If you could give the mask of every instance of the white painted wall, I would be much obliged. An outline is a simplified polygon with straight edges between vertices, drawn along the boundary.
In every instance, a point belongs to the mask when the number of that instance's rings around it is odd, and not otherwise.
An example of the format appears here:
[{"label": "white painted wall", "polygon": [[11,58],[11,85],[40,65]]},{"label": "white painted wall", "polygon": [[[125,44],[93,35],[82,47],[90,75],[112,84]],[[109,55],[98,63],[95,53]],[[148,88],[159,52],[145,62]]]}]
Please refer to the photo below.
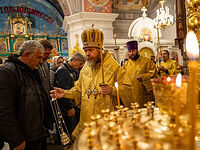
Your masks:
[{"label": "white painted wall", "polygon": [[65,16],[63,24],[63,27],[64,31],[68,33],[68,39],[69,49],[74,47],[74,46],[76,42],[75,34],[77,33],[79,35],[78,39],[80,46],[80,48],[82,48],[81,35],[82,32],[87,29],[90,29],[92,24],[96,25],[94,27],[94,28],[101,29],[103,29],[102,30],[104,34],[104,40],[113,38],[113,22],[116,18],[118,15],[119,14],[109,13],[102,13],[86,12],[82,12],[77,14],[69,16]]}]

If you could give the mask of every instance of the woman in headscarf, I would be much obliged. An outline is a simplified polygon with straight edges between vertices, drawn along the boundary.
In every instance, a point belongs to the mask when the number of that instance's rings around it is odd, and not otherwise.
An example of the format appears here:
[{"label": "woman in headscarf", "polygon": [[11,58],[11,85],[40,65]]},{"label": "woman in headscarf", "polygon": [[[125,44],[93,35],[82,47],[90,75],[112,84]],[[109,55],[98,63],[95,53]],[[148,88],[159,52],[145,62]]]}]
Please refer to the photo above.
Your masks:
[{"label": "woman in headscarf", "polygon": [[64,60],[65,59],[61,56],[54,56],[52,59],[52,63],[50,69],[50,82],[51,86],[53,86],[54,76],[57,69],[63,64]]}]

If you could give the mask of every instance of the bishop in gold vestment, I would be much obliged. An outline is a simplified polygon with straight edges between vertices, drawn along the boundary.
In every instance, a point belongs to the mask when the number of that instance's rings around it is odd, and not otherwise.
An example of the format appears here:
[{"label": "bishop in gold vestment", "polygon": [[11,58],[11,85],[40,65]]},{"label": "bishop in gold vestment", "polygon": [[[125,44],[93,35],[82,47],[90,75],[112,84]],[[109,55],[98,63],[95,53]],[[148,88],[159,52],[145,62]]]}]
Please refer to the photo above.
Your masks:
[{"label": "bishop in gold vestment", "polygon": [[137,41],[131,41],[126,43],[128,50],[129,57],[130,59],[125,64],[123,67],[126,71],[131,81],[132,86],[133,90],[133,94],[132,101],[128,102],[126,105],[130,105],[131,102],[137,102],[139,103],[142,108],[146,102],[149,101],[153,101],[154,99],[152,88],[152,84],[150,80],[150,79],[154,77],[156,67],[153,61],[146,57],[142,56],[139,55],[138,50],[138,46]]},{"label": "bishop in gold vestment", "polygon": [[179,64],[175,61],[169,58],[169,52],[167,50],[163,50],[162,53],[162,57],[163,61],[161,63],[159,67],[158,65],[158,73],[161,77],[170,76],[176,76],[179,72],[180,74],[180,68]]},{"label": "bishop in gold vestment", "polygon": [[[51,96],[57,98],[63,97],[73,99],[75,99],[76,104],[80,106],[80,121],[72,135],[76,137],[84,128],[84,122],[91,121],[91,116],[95,114],[101,114],[101,110],[108,108],[113,111],[117,103],[116,98],[117,92],[114,86],[117,81],[119,85],[119,93],[121,98],[123,102],[130,101],[132,93],[127,91],[131,91],[131,86],[130,81],[126,76],[125,72],[108,52],[109,51],[104,51],[103,60],[101,60],[100,49],[99,45],[96,45],[97,41],[98,41],[97,36],[100,40],[104,37],[101,31],[96,29],[91,29],[83,32],[82,34],[82,38],[84,46],[85,56],[86,54],[87,61],[80,73],[79,79],[75,84],[73,88],[69,90],[65,90],[65,91],[61,89],[55,88],[55,90],[51,91]],[[101,85],[102,83],[102,70],[105,83],[105,85]],[[97,39],[95,40],[92,39]],[[103,71],[102,69],[103,66]]]}]

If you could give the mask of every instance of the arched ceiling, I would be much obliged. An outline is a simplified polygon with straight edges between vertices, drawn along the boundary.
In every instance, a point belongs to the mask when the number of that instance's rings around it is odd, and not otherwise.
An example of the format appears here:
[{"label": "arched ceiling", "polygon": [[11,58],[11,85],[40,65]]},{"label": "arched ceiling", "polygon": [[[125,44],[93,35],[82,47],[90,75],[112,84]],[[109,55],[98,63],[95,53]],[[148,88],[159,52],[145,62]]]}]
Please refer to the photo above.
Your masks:
[{"label": "arched ceiling", "polygon": [[[82,11],[82,1],[86,1],[84,0],[45,0],[48,2],[53,6],[60,12],[61,16],[68,16],[73,14],[78,13]],[[147,3],[148,5],[147,4],[148,9],[148,13],[151,13],[156,10],[155,9],[157,5],[160,0],[112,0],[113,6],[113,12],[119,13],[117,12],[125,11],[118,9],[118,10],[114,8],[115,2],[123,4],[121,5],[132,2],[136,4],[140,4]],[[136,9],[132,8],[131,10],[127,10],[127,11],[132,12],[138,11],[138,9]]]},{"label": "arched ceiling", "polygon": [[58,0],[45,0],[52,5],[52,6],[56,8],[62,17],[64,18],[64,14],[62,9],[60,5],[57,1]]},{"label": "arched ceiling", "polygon": [[78,13],[82,11],[82,0],[45,0],[48,2],[58,10],[63,17],[66,16],[68,16],[73,14]]}]

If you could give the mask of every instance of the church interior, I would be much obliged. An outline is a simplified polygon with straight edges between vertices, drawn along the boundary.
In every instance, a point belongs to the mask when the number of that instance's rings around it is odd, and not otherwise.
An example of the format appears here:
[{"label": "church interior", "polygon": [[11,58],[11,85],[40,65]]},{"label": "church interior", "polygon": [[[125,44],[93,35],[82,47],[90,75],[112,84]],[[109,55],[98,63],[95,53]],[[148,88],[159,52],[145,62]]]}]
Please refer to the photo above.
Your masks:
[{"label": "church interior", "polygon": [[[76,51],[84,54],[81,37],[81,33],[85,30],[92,28],[101,30],[104,35],[103,49],[108,50],[119,64],[127,57],[127,49],[126,42],[133,40],[138,41],[138,50],[140,55],[149,58],[155,55],[155,61],[159,66],[161,57],[161,50],[168,50],[170,58],[178,63],[181,69],[182,78],[174,77],[162,79],[151,79],[155,98],[155,105],[152,101],[145,104],[145,108],[140,108],[137,103],[132,103],[130,108],[121,106],[118,101],[117,111],[111,111],[107,109],[102,110],[102,116],[97,114],[92,117],[92,122],[85,123],[86,128],[75,141],[71,149],[78,150],[196,150],[200,149],[200,128],[199,86],[200,82],[199,71],[199,55],[200,27],[200,0],[0,0],[0,57],[5,61],[10,54],[18,54],[20,50],[20,46],[27,40],[33,40],[48,39],[54,46],[52,56],[61,55],[67,61]],[[177,87],[179,79],[182,85]]]}]

